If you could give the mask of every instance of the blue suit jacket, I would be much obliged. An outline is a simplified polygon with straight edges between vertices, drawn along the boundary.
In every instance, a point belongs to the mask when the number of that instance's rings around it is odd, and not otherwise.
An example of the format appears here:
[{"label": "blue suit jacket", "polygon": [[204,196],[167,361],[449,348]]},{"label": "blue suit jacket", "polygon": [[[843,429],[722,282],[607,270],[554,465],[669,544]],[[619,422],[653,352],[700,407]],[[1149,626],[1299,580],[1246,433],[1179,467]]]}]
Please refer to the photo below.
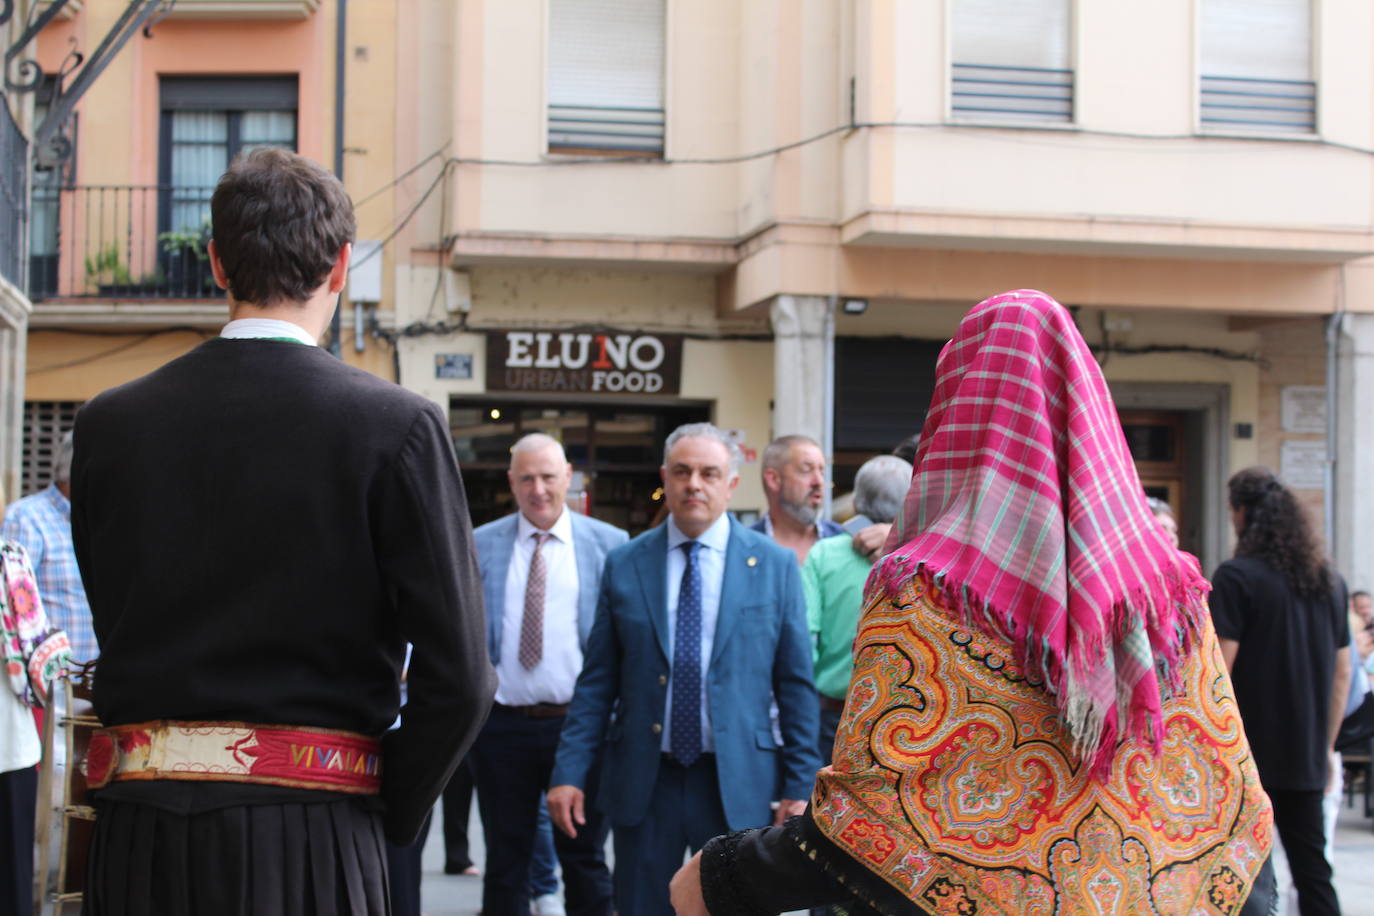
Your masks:
[{"label": "blue suit jacket", "polygon": [[[475,530],[474,539],[483,585],[487,619],[488,649],[493,665],[500,659],[505,601],[505,587],[518,527],[518,514],[512,514],[483,525]],[[585,653],[594,619],[603,566],[608,553],[629,539],[624,530],[581,514],[570,511],[574,551],[578,572],[578,631],[581,644]]]},{"label": "blue suit jacket", "polygon": [[[817,750],[818,704],[812,677],[811,649],[799,574],[794,554],[731,519],[715,640],[707,672],[707,696],[717,757],[720,799],[731,830],[768,825],[772,799],[808,799],[820,760]],[[647,811],[659,768],[668,679],[671,672],[666,600],[667,524],[650,530],[611,552],[607,559],[595,624],[560,743],[551,783],[586,787],[587,774],[604,742],[605,753],[597,802],[615,825],[638,825]],[[777,696],[783,745],[777,745],[770,723],[770,705]]]}]

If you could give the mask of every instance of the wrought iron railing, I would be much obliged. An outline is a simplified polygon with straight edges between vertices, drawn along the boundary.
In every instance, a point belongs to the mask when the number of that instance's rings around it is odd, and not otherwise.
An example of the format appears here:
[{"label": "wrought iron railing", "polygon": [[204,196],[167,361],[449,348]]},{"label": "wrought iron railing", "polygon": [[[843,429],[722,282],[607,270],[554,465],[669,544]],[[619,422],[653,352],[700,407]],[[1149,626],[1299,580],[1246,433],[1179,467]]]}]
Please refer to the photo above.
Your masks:
[{"label": "wrought iron railing", "polygon": [[550,105],[549,110],[549,148],[596,149],[651,153],[662,153],[664,148],[664,112],[663,108],[590,107],[558,106]]},{"label": "wrought iron railing", "polygon": [[1313,133],[1316,128],[1316,98],[1315,83],[1310,81],[1276,80],[1211,76],[1203,75],[1200,83],[1201,122],[1204,128],[1247,130],[1290,133]]},{"label": "wrought iron railing", "polygon": [[24,247],[27,153],[28,145],[26,138],[13,119],[1,95],[0,108],[4,110],[0,118],[0,275],[22,290],[24,282],[22,274]]},{"label": "wrought iron railing", "polygon": [[1073,70],[953,63],[952,68],[952,112],[959,119],[1029,121],[1047,123],[1071,123],[1073,115],[1074,74]]},{"label": "wrought iron railing", "polygon": [[45,185],[36,181],[32,201],[33,226],[29,263],[29,297],[35,301],[68,298],[127,299],[185,299],[218,298],[222,295],[213,281],[205,246],[208,239],[208,203],[214,188],[201,187],[87,185],[81,186]]}]

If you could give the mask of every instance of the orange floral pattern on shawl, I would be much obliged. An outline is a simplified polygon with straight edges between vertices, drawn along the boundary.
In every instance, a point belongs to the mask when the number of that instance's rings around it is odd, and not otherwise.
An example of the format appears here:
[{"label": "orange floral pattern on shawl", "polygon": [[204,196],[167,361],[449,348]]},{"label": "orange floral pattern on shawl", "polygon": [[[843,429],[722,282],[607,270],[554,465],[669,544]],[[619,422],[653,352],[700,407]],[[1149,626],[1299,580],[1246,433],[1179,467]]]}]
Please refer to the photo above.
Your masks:
[{"label": "orange floral pattern on shawl", "polygon": [[892,594],[872,587],[855,646],[855,667],[832,766],[820,771],[810,814],[824,836],[927,912],[982,916],[989,914],[1235,914],[1271,847],[1271,813],[1245,738],[1233,693],[1210,623],[1180,665],[1180,685],[1163,699],[1163,754],[1134,736],[1117,744],[1107,776],[1094,777],[1074,752],[1051,695],[1015,662],[1007,636],[973,631],[954,614],[929,578],[917,575]]}]

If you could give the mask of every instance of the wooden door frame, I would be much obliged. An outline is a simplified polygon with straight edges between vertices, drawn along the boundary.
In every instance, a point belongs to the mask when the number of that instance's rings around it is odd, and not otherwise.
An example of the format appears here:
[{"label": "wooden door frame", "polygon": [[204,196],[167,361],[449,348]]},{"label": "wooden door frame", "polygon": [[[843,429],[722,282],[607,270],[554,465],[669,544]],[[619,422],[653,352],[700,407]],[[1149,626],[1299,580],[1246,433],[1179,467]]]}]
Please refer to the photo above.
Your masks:
[{"label": "wooden door frame", "polygon": [[1230,553],[1231,538],[1225,506],[1225,485],[1230,473],[1231,401],[1230,385],[1222,383],[1108,382],[1118,410],[1141,411],[1154,410],[1185,411],[1201,414],[1202,440],[1189,446],[1201,452],[1202,479],[1189,484],[1199,494],[1200,522],[1200,559],[1204,573],[1210,574]]}]

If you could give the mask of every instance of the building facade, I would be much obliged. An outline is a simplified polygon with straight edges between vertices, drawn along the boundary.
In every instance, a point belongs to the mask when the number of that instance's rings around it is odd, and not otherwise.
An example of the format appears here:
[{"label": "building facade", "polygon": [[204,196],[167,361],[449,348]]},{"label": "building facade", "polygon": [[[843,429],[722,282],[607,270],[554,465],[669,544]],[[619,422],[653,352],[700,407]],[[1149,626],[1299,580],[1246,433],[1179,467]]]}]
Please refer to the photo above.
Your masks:
[{"label": "building facade", "polygon": [[[15,70],[0,87],[0,493],[19,494],[22,462],[23,395],[28,321],[31,310],[25,275],[24,244],[28,223],[30,140],[33,130],[34,103],[28,94],[13,87],[22,87],[23,73]],[[31,4],[19,3],[0,8],[0,39],[7,50],[22,40]]]},{"label": "building facade", "polygon": [[[1038,287],[1070,307],[1113,387],[1145,487],[1173,504],[1188,546],[1209,571],[1231,552],[1223,484],[1232,471],[1259,462],[1279,468],[1327,526],[1339,564],[1355,584],[1374,584],[1371,424],[1357,400],[1374,366],[1374,77],[1365,62],[1374,40],[1374,6],[1353,0],[1168,0],[1138,8],[1065,0],[1027,0],[1013,13],[989,0],[397,0],[393,3],[184,1],[97,86],[78,118],[75,185],[157,187],[131,236],[162,238],[136,267],[92,250],[56,256],[56,287],[73,295],[35,296],[28,404],[73,404],[190,346],[222,320],[222,305],[184,295],[202,203],[193,192],[236,147],[286,141],[327,164],[339,158],[359,209],[368,276],[355,275],[343,322],[344,356],[432,398],[449,411],[477,522],[505,512],[505,448],[522,432],[545,430],[565,442],[588,510],[637,531],[655,518],[661,438],[676,423],[708,418],[737,436],[750,463],[733,505],[746,514],[764,508],[756,457],[774,434],[809,432],[832,454],[838,492],[862,461],[918,431],[929,399],[935,355],[969,305],[1005,289]],[[71,35],[119,9],[116,0],[92,0],[39,44],[54,65]],[[144,276],[168,284],[183,297],[138,298]],[[294,133],[285,128],[294,86]]]},{"label": "building facade", "polygon": [[[90,55],[110,35],[120,34],[131,9],[150,7],[146,31],[135,29],[85,90],[61,133],[69,156],[33,159],[26,285],[34,306],[28,342],[24,392],[24,492],[46,485],[54,444],[71,424],[78,406],[104,389],[147,373],[216,333],[228,318],[224,295],[213,283],[205,253],[211,190],[230,159],[242,150],[265,145],[294,149],[340,171],[354,189],[384,186],[395,172],[388,101],[395,88],[368,73],[374,63],[389,69],[390,42],[376,47],[380,62],[367,59],[372,19],[389,4],[358,4],[341,19],[339,3],[305,0],[181,0],[174,4],[117,0],[67,0],[27,50],[45,80],[34,95],[40,120],[47,106],[82,78],[73,54]],[[389,376],[393,360],[384,346],[357,349],[351,320],[341,327],[342,358]],[[393,198],[384,194],[358,210],[361,232],[381,235],[391,223]],[[391,325],[392,308],[379,302],[364,309],[365,333]],[[352,77],[363,86],[343,104],[338,90]],[[356,47],[348,45],[348,26],[365,36]]]}]

